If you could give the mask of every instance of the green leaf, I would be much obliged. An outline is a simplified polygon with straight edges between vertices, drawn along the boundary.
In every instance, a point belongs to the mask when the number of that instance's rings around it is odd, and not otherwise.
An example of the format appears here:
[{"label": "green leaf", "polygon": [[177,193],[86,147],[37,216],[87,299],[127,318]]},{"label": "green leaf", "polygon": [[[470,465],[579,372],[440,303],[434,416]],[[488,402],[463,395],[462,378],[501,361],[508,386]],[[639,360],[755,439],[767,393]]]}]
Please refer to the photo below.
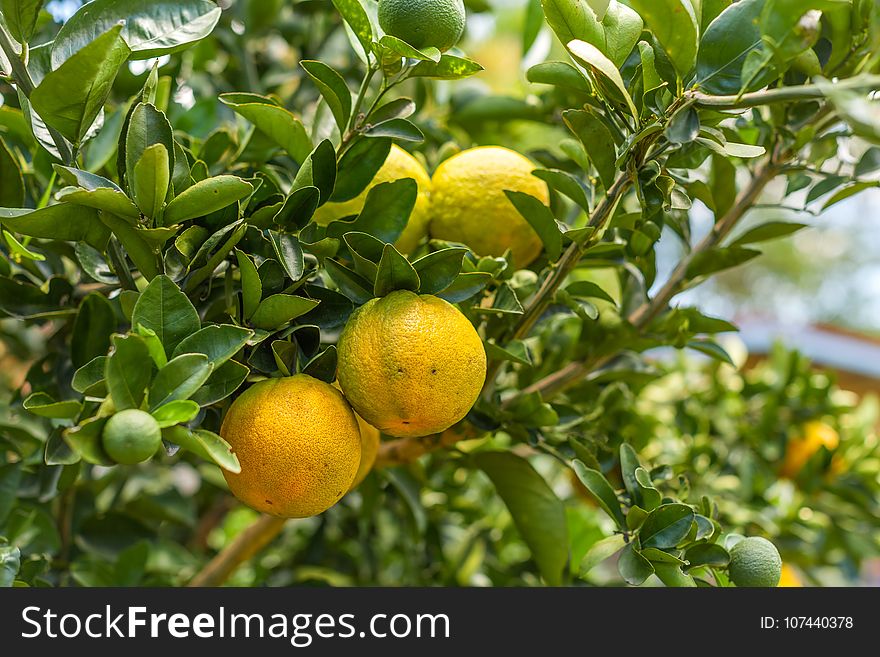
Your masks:
[{"label": "green leaf", "polygon": [[[675,113],[670,120],[664,131],[664,135],[670,143],[677,145],[684,145],[692,142],[698,137],[700,129],[700,121],[698,113],[693,106],[689,106]],[[683,0],[687,2],[690,0]]]},{"label": "green leaf", "polygon": [[685,558],[689,563],[689,568],[693,568],[701,566],[709,566],[717,568],[722,568],[728,565],[730,558],[729,553],[722,546],[712,543],[705,543],[695,545],[688,549],[685,554]]},{"label": "green leaf", "polygon": [[748,230],[731,243],[732,246],[740,246],[772,240],[790,235],[808,226],[807,224],[792,222],[768,222]]},{"label": "green leaf", "polygon": [[550,260],[554,263],[562,253],[562,234],[551,210],[538,199],[530,195],[520,192],[505,190],[505,194],[521,215],[525,218],[541,239]]},{"label": "green leaf", "polygon": [[268,97],[247,93],[229,93],[220,95],[219,100],[244,118],[254,124],[256,128],[289,154],[296,161],[302,163],[312,151],[313,145],[305,127],[300,119]]},{"label": "green leaf", "polygon": [[0,189],[0,207],[18,207],[24,204],[25,192],[21,171],[17,161],[3,139],[0,139],[0,180],[4,181]]},{"label": "green leaf", "polygon": [[642,547],[673,548],[687,536],[693,522],[695,514],[692,508],[684,504],[670,503],[658,507],[651,511],[639,530],[639,537]]},{"label": "green leaf", "polygon": [[637,117],[638,112],[616,66],[599,50],[591,44],[580,40],[574,40],[566,44],[569,50],[578,61],[604,76],[613,83],[622,96],[632,116]]},{"label": "green leaf", "polygon": [[[305,227],[314,215],[321,202],[321,192],[316,186],[305,186],[293,191],[285,198],[284,203],[271,220],[283,230],[296,231]],[[250,217],[249,222],[254,223]]]},{"label": "green leaf", "polygon": [[296,236],[275,231],[269,231],[269,238],[279,262],[283,267],[290,278],[295,282],[299,281],[302,277],[304,272],[304,256],[298,240]]},{"label": "green leaf", "polygon": [[425,138],[421,130],[413,123],[405,119],[393,119],[382,123],[367,130],[364,134],[371,138],[380,138],[384,137],[402,141],[417,143],[423,142]]},{"label": "green leaf", "polygon": [[262,297],[262,283],[255,265],[249,256],[236,248],[235,252],[238,263],[241,279],[243,314],[245,319],[249,319],[257,309]]},{"label": "green leaf", "polygon": [[444,54],[438,62],[428,61],[422,61],[411,69],[410,77],[426,77],[445,80],[457,80],[469,77],[484,70],[481,65],[467,58]]},{"label": "green leaf", "polygon": [[146,345],[152,360],[158,368],[164,367],[168,360],[166,353],[162,344],[155,332],[151,329],[138,325],[135,332],[142,337]]},{"label": "green leaf", "polygon": [[73,400],[63,401],[56,401],[46,393],[41,392],[31,393],[21,404],[28,411],[33,414],[42,417],[56,419],[68,419],[76,417],[82,409],[82,403]]},{"label": "green leaf", "polygon": [[349,299],[358,304],[366,303],[369,299],[373,298],[373,286],[369,280],[342,264],[332,259],[325,259],[325,268],[329,276],[338,287],[340,292]]},{"label": "green leaf", "polygon": [[91,208],[67,204],[59,204],[35,210],[0,208],[0,225],[13,232],[37,238],[66,241],[84,241],[101,251],[106,244],[110,231],[100,220],[97,211]]},{"label": "green leaf", "polygon": [[297,296],[282,294],[277,294],[268,297],[261,302],[250,321],[253,327],[268,330],[274,330],[309,312],[318,305],[318,301]]},{"label": "green leaf", "polygon": [[105,377],[110,395],[117,410],[140,408],[152,376],[151,360],[148,348],[144,339],[137,335],[115,335],[111,337],[113,349],[105,364]]},{"label": "green leaf", "polygon": [[166,403],[158,408],[151,413],[154,418],[162,429],[189,422],[197,416],[200,410],[199,404],[189,399],[180,399]]},{"label": "green leaf", "polygon": [[12,587],[20,568],[20,548],[10,545],[0,545],[0,588],[8,588]]},{"label": "green leaf", "polygon": [[105,372],[107,356],[99,355],[77,369],[71,381],[71,387],[76,391],[82,394],[86,394],[92,388],[105,380]]},{"label": "green leaf", "polygon": [[760,255],[760,251],[749,249],[739,246],[733,246],[724,248],[718,248],[696,254],[689,264],[687,270],[687,279],[693,279],[699,277],[706,276],[741,265]]},{"label": "green leaf", "polygon": [[330,201],[336,202],[343,202],[351,200],[360,195],[374,179],[376,175],[388,158],[392,143],[389,138],[365,139],[356,141],[352,147],[346,151],[338,163],[337,183]]},{"label": "green leaf", "polygon": [[856,182],[839,190],[830,197],[824,204],[822,208],[823,212],[834,205],[863,191],[869,189],[880,187],[880,182],[873,181],[873,182],[864,181],[862,182]]},{"label": "green leaf", "polygon": [[13,37],[20,43],[28,42],[34,34],[40,12],[45,0],[1,0],[0,8],[6,25]]},{"label": "green leaf", "polygon": [[359,0],[332,0],[334,6],[351,29],[366,52],[370,51],[372,46],[373,38],[372,26],[369,18]]},{"label": "green leaf", "polygon": [[528,366],[533,365],[531,355],[525,343],[519,340],[512,340],[503,347],[491,342],[484,342],[485,349],[490,360],[503,361],[508,361]]},{"label": "green leaf", "polygon": [[167,354],[171,354],[175,348],[183,339],[199,330],[201,325],[198,313],[188,298],[169,277],[162,275],[154,278],[140,296],[134,308],[132,322],[134,326],[141,325],[154,331],[162,343]]},{"label": "green leaf", "polygon": [[690,0],[630,0],[634,9],[639,13],[671,59],[682,79],[692,70],[696,61],[699,44],[700,21],[695,13]]},{"label": "green leaf", "polygon": [[0,526],[4,525],[7,518],[15,503],[18,493],[19,486],[22,476],[22,472],[21,463],[4,463],[0,468]]},{"label": "green leaf", "polygon": [[231,446],[220,436],[212,432],[200,429],[196,430],[191,430],[178,425],[164,429],[163,434],[164,439],[209,461],[228,471],[237,474],[242,470],[237,457],[232,451]]},{"label": "green leaf", "polygon": [[154,144],[146,149],[132,171],[132,186],[136,203],[145,217],[155,218],[163,208],[170,184],[169,156],[165,146],[161,144]]},{"label": "green leaf", "polygon": [[386,244],[379,263],[374,288],[374,295],[381,298],[394,291],[401,290],[410,290],[415,292],[419,290],[420,282],[419,275],[409,261],[390,244]]},{"label": "green leaf", "polygon": [[420,282],[419,293],[424,294],[435,294],[448,288],[461,272],[463,258],[468,249],[460,248],[446,248],[426,255],[411,264],[417,274]]},{"label": "green leaf", "polygon": [[164,217],[164,224],[171,225],[207,215],[224,208],[250,195],[253,191],[253,186],[243,179],[230,175],[221,175],[198,182],[179,195],[166,206]]},{"label": "green leaf", "polygon": [[130,50],[120,35],[121,26],[116,25],[87,44],[79,51],[64,58],[56,69],[47,73],[30,97],[31,106],[49,126],[53,127],[74,144],[79,144],[86,135],[109,97],[116,75],[129,56]]},{"label": "green leaf", "polygon": [[618,526],[622,529],[626,529],[626,520],[615,492],[605,477],[599,472],[588,467],[581,461],[576,459],[572,463],[572,468],[580,481],[591,492],[608,515],[617,522]]},{"label": "green leaf", "polygon": [[322,352],[310,360],[307,364],[303,366],[302,373],[327,383],[332,383],[336,379],[337,363],[337,349],[335,345],[330,345]]},{"label": "green leaf", "polygon": [[390,60],[397,61],[402,58],[407,58],[422,61],[439,62],[441,58],[441,53],[437,48],[433,47],[418,49],[398,38],[390,35],[384,35],[379,40],[377,49],[384,60]]},{"label": "green leaf", "polygon": [[621,443],[619,450],[619,457],[622,477],[626,490],[630,495],[634,505],[645,508],[642,498],[641,487],[636,478],[636,470],[641,469],[641,464],[635,451],[629,443]]},{"label": "green leaf", "polygon": [[568,110],[562,113],[565,122],[584,147],[593,165],[596,169],[603,186],[607,189],[613,185],[617,173],[616,158],[616,147],[612,134],[604,122],[591,110]]},{"label": "green leaf", "polygon": [[582,92],[587,94],[591,93],[591,87],[589,82],[582,72],[569,63],[560,61],[551,61],[538,64],[530,68],[527,72],[527,78],[529,82],[537,84],[547,84]]},{"label": "green leaf", "polygon": [[599,9],[584,0],[542,0],[542,4],[547,21],[564,45],[574,40],[581,40],[591,44],[604,54],[617,67],[621,67],[636,44],[642,32],[643,24],[642,17],[625,4],[616,1],[596,3]]},{"label": "green leaf", "polygon": [[326,203],[330,199],[334,189],[337,175],[336,160],[336,151],[330,140],[323,140],[306,159],[298,172],[293,184],[293,190],[305,187],[314,187],[318,189],[320,194],[320,204]]},{"label": "green leaf", "polygon": [[189,398],[203,407],[212,405],[226,398],[235,392],[246,380],[250,372],[249,368],[233,360],[229,360],[214,370],[206,383]]},{"label": "green leaf", "polygon": [[139,0],[92,0],[73,15],[64,25],[56,36],[52,46],[52,66],[57,69],[60,64],[85,47],[100,34],[123,22],[122,37],[131,49],[131,59],[147,59],[173,53],[185,48],[209,35],[220,18],[221,9],[211,0],[152,0],[146,3]]},{"label": "green leaf", "polygon": [[363,208],[355,220],[332,222],[327,228],[328,237],[340,238],[345,234],[351,232],[359,232],[368,234],[386,243],[395,243],[405,228],[418,198],[418,185],[412,177],[398,180],[379,184],[372,188],[367,195]]},{"label": "green leaf", "polygon": [[641,501],[640,506],[646,511],[651,512],[660,505],[662,498],[661,493],[655,488],[648,471],[641,467],[637,467],[633,473],[637,489],[639,490],[638,496]]},{"label": "green leaf", "polygon": [[[171,171],[173,167],[172,157],[174,152],[174,144],[172,128],[165,114],[149,103],[139,103],[134,107],[128,120],[124,144],[124,158],[119,158],[124,164],[124,169],[119,175],[126,174],[130,191],[137,193],[134,183],[135,170],[147,150],[158,144],[163,146],[166,159],[164,167],[167,171]],[[150,157],[155,158],[161,155],[161,151],[154,151]],[[151,172],[144,171],[145,175],[154,176]],[[163,194],[160,202],[164,204],[165,197]],[[161,176],[166,177],[164,171]]]},{"label": "green leaf", "polygon": [[579,578],[584,579],[592,569],[624,548],[626,544],[623,534],[616,534],[605,538],[593,544],[582,559],[579,565],[578,574]]},{"label": "green leaf", "polygon": [[615,299],[611,296],[597,284],[590,281],[577,281],[568,285],[564,290],[573,297],[590,298],[594,298],[603,300],[617,305]]},{"label": "green leaf", "polygon": [[[747,56],[762,45],[761,34],[757,24],[766,0],[741,0],[728,6],[708,27],[702,37],[696,65],[696,83],[707,93],[721,95],[738,94],[743,88],[742,70]],[[750,91],[766,84],[767,80],[761,78],[756,80],[744,90]]]},{"label": "green leaf", "polygon": [[104,417],[94,417],[77,426],[65,430],[62,435],[69,446],[87,462],[95,465],[110,466],[115,465],[114,461],[108,457],[104,451],[101,439],[102,432],[108,418]]},{"label": "green leaf", "polygon": [[112,305],[104,296],[98,293],[91,293],[86,296],[80,305],[73,328],[71,339],[71,359],[74,367],[81,367],[96,357],[106,354],[110,346],[110,336],[116,329],[116,318]]},{"label": "green leaf", "polygon": [[351,114],[352,98],[351,92],[342,76],[335,70],[323,62],[310,60],[300,61],[300,65],[313,80],[331,111],[335,119],[341,134],[345,132]]},{"label": "green leaf", "polygon": [[529,548],[543,577],[550,586],[561,585],[563,572],[568,558],[568,545],[569,541],[564,506],[552,490],[529,462],[510,452],[482,452],[474,456],[475,464],[488,475],[510,512],[518,531]]},{"label": "green leaf", "polygon": [[481,292],[488,286],[492,279],[491,274],[483,272],[469,272],[461,274],[446,288],[436,295],[452,304],[463,302],[473,297]]},{"label": "green leaf", "polygon": [[618,570],[620,574],[627,583],[634,586],[640,586],[655,572],[654,567],[640,552],[636,550],[634,543],[630,542],[622,551],[618,561]]},{"label": "green leaf", "polygon": [[552,188],[564,195],[576,203],[584,210],[588,212],[590,211],[589,191],[583,182],[570,173],[560,170],[552,169],[548,170],[540,169],[532,172],[532,175],[541,179],[548,183]]},{"label": "green leaf", "polygon": [[860,177],[868,175],[880,169],[880,147],[870,147],[864,153],[854,168],[855,177]]},{"label": "green leaf", "polygon": [[156,375],[149,389],[149,408],[153,411],[172,401],[187,399],[207,381],[213,370],[213,364],[205,354],[189,354],[181,355],[171,359]]},{"label": "green leaf", "polygon": [[244,347],[254,334],[253,330],[231,325],[225,324],[208,326],[183,339],[175,348],[172,355],[174,357],[189,353],[204,354],[213,365],[215,370],[230,359]]},{"label": "green leaf", "polygon": [[731,365],[736,366],[728,352],[716,342],[712,340],[691,340],[685,345],[689,348],[699,352],[721,362]]},{"label": "green leaf", "polygon": [[[129,221],[110,213],[102,213],[101,220],[104,225],[111,229],[115,236],[124,247],[129,257],[147,280],[153,280],[159,273],[155,249],[146,239],[146,231],[135,228]],[[123,263],[116,269],[123,271],[127,265]]]},{"label": "green leaf", "polygon": [[93,190],[86,190],[76,187],[65,187],[56,194],[56,200],[62,203],[70,203],[111,213],[132,221],[139,219],[140,212],[137,206],[121,191],[104,187]]}]

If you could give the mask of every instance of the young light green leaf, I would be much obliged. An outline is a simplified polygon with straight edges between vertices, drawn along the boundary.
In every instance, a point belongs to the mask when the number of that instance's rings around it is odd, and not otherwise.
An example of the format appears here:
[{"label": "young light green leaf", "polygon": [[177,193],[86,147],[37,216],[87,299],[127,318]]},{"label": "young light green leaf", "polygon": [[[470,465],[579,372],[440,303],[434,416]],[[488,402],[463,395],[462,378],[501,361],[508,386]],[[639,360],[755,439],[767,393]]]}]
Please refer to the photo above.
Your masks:
[{"label": "young light green leaf", "polygon": [[41,417],[55,419],[70,419],[76,417],[82,409],[82,404],[76,400],[57,401],[47,394],[43,392],[36,392],[28,396],[22,403],[23,408],[33,414]]},{"label": "young light green leaf", "polygon": [[197,416],[200,410],[199,404],[194,401],[187,399],[179,399],[166,403],[158,408],[151,413],[154,418],[162,429],[189,422]]},{"label": "young light green leaf", "polygon": [[254,334],[253,330],[227,324],[207,326],[182,340],[176,347],[172,355],[174,357],[189,353],[205,354],[214,366],[215,370],[231,358],[243,348]]},{"label": "young light green leaf", "polygon": [[177,425],[163,430],[163,439],[175,444],[228,471],[237,474],[242,470],[237,457],[232,451],[231,446],[220,436],[212,432],[200,429],[192,430]]},{"label": "young light green leaf", "polygon": [[615,534],[597,542],[589,549],[580,562],[578,570],[578,577],[584,580],[592,569],[624,548],[626,544],[623,534]]},{"label": "young light green leaf", "polygon": [[158,142],[146,148],[131,172],[132,185],[135,201],[142,214],[147,217],[154,218],[158,216],[164,206],[170,183],[169,156],[165,146]]},{"label": "young light green leaf", "polygon": [[569,0],[542,0],[545,15],[548,23],[564,45],[574,40],[581,40],[591,44],[600,50],[617,67],[622,66],[638,40],[643,28],[642,18],[631,8],[624,3],[601,0],[599,10],[584,0],[573,2]]},{"label": "young light green leaf", "polygon": [[70,203],[111,213],[129,220],[137,220],[140,216],[140,212],[137,206],[121,191],[103,187],[92,190],[87,190],[76,187],[65,187],[56,194],[56,200],[62,203]]},{"label": "young light green leaf", "polygon": [[613,83],[622,96],[632,116],[637,117],[638,112],[617,68],[601,51],[591,44],[575,39],[567,44],[568,49],[579,62],[604,76]]}]

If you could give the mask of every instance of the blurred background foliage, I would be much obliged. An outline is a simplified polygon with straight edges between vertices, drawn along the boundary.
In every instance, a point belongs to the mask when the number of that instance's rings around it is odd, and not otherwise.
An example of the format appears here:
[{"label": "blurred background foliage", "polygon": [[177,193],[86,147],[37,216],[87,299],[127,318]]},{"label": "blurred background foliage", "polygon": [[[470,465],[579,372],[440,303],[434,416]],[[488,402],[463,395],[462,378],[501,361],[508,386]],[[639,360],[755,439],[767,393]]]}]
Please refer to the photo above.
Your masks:
[{"label": "blurred background foliage", "polygon": [[[578,564],[591,545],[611,532],[610,522],[551,452],[578,432],[595,441],[631,442],[654,469],[652,477],[680,497],[712,496],[726,530],[771,537],[804,584],[880,583],[876,559],[880,549],[878,402],[874,395],[860,397],[836,387],[833,374],[814,370],[804,356],[779,345],[764,362],[746,364],[745,346],[732,337],[727,345],[737,366],[659,352],[641,369],[611,384],[588,382],[597,401],[590,416],[558,426],[541,447],[517,444],[565,502],[571,545],[569,583],[621,584],[616,568],[606,563],[578,580]],[[537,585],[541,582],[529,552],[486,474],[467,466],[474,441],[410,465],[374,472],[357,491],[322,516],[287,524],[279,540],[231,575],[231,585]],[[158,460],[137,468],[94,468],[74,496],[65,493],[81,466],[40,468],[34,475],[0,465],[0,517],[7,539],[22,548],[21,580],[31,585],[182,585],[258,515],[231,499],[217,467],[183,459],[167,465]],[[160,61],[160,75],[172,78],[168,113],[176,130],[188,133],[214,173],[228,170],[245,138],[246,126],[216,95],[244,89],[276,95],[285,105],[315,108],[318,94],[297,62],[316,58],[332,64],[355,86],[362,75],[332,3],[319,0],[222,0],[223,16],[213,35],[188,50]],[[880,333],[880,198],[873,189],[819,214],[816,200],[781,208],[771,187],[765,206],[752,220],[793,219],[814,225],[794,238],[769,244],[764,256],[682,296],[711,315],[759,314],[786,323],[833,322],[868,333]],[[567,58],[563,48],[535,18],[534,3],[527,0],[469,0],[468,32],[461,47],[486,71],[459,83],[409,81],[401,91],[418,100],[418,124],[428,138],[417,154],[431,168],[458,146],[500,143],[520,150],[543,164],[558,166],[565,158],[558,145],[570,136],[553,114],[580,103],[557,88],[529,84],[525,71],[538,61]],[[0,321],[0,439],[29,459],[41,460],[43,424],[22,413],[16,393],[29,367],[38,369],[52,335],[8,319]],[[810,422],[822,422],[840,438],[837,445],[818,449],[797,472],[783,477],[788,442],[803,437]],[[105,125],[121,124],[127,101],[143,87],[151,62],[132,62],[113,88],[117,109],[105,117]],[[544,326],[538,339],[555,341],[562,359],[576,317],[560,317]],[[80,3],[74,0],[56,0],[47,4],[40,33],[48,36]],[[661,239],[658,255],[659,280],[680,256],[675,239]],[[822,165],[830,170],[858,163],[865,149],[853,142],[854,153],[843,147]],[[36,156],[29,194],[32,202],[51,174],[51,162]],[[711,224],[711,216],[697,201],[691,213],[695,233]],[[506,447],[515,440],[501,432],[477,448]],[[89,156],[103,156],[93,144]],[[3,137],[26,139],[10,131]]]}]

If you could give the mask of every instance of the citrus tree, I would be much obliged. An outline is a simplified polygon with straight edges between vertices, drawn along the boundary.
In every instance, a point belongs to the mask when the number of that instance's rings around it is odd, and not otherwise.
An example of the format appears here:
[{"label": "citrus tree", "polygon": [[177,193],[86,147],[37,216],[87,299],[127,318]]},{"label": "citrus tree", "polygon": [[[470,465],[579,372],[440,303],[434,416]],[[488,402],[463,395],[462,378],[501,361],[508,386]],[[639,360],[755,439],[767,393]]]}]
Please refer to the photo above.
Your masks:
[{"label": "citrus tree", "polygon": [[[28,369],[14,384],[0,431],[5,460],[0,472],[0,583],[30,585],[289,583],[567,583],[617,563],[615,580],[636,584],[775,586],[783,569],[776,543],[790,554],[809,539],[796,525],[767,520],[779,503],[737,463],[760,462],[762,477],[792,479],[811,467],[799,484],[823,499],[826,515],[856,505],[865,542],[842,557],[819,553],[801,565],[854,565],[877,549],[877,439],[865,440],[865,461],[849,487],[822,478],[840,444],[803,423],[834,420],[828,388],[753,389],[731,410],[731,358],[715,337],[736,327],[673,301],[680,292],[760,255],[757,245],[804,229],[801,223],[770,221],[742,230],[743,219],[757,203],[838,202],[876,184],[880,130],[876,105],[880,9],[868,0],[548,0],[527,2],[521,47],[528,52],[546,25],[555,35],[555,58],[528,68],[529,96],[496,96],[465,79],[493,74],[456,47],[472,14],[489,6],[461,0],[258,2],[92,0],[59,27],[31,0],[0,2],[0,140],[0,304],[5,350]],[[658,346],[688,350],[717,361],[702,409],[682,396],[673,424],[659,421],[669,406],[645,406],[662,372],[643,355]],[[658,276],[657,245],[661,237],[679,242],[683,255],[670,273]],[[693,234],[689,211],[698,202],[716,218],[708,234]],[[743,513],[722,479],[741,481]],[[559,499],[573,486],[595,506]],[[743,430],[755,412],[764,422]],[[272,542],[261,558],[236,569]]]}]

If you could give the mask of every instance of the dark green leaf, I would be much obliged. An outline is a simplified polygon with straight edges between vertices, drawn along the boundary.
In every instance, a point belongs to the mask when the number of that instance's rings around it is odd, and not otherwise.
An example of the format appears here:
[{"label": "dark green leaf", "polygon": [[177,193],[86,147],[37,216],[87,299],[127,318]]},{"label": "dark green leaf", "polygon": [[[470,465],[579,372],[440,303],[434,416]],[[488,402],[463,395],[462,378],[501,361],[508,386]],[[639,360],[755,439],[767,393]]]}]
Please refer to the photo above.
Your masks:
[{"label": "dark green leaf", "polygon": [[137,0],[94,0],[73,15],[64,25],[57,35],[52,45],[52,67],[56,68],[100,35],[123,21],[122,36],[132,51],[132,59],[149,59],[178,51],[209,35],[219,19],[221,12],[220,7],[210,0],[152,0],[148,3]]},{"label": "dark green leaf", "polygon": [[307,313],[316,307],[320,302],[302,297],[283,294],[277,294],[268,297],[261,302],[250,321],[254,327],[266,330],[273,330],[281,327],[296,318]]},{"label": "dark green leaf", "polygon": [[214,370],[206,383],[189,398],[201,406],[209,406],[222,400],[234,393],[245,381],[249,373],[249,368],[233,360],[229,360]]},{"label": "dark green leaf", "polygon": [[634,586],[639,586],[645,582],[654,572],[654,568],[651,563],[640,552],[636,550],[634,543],[630,542],[622,551],[618,561],[618,570],[620,574],[627,583]]},{"label": "dark green leaf", "polygon": [[353,199],[362,193],[373,180],[380,169],[388,158],[392,143],[388,138],[358,140],[342,157],[338,166],[337,183],[330,201],[343,202]]},{"label": "dark green leaf", "polygon": [[468,249],[460,248],[448,248],[426,255],[411,264],[418,275],[420,282],[420,294],[435,294],[448,288],[454,281],[461,271],[463,258]]},{"label": "dark green leaf", "polygon": [[622,529],[626,528],[626,520],[615,492],[605,477],[599,472],[587,467],[581,460],[573,460],[572,469],[586,488],[591,492],[608,515],[617,522],[618,526]]},{"label": "dark green leaf", "polygon": [[744,248],[737,245],[725,248],[718,248],[696,254],[690,263],[687,270],[687,278],[692,279],[712,274],[741,265],[760,255],[760,251]]},{"label": "dark green leaf", "polygon": [[522,192],[505,190],[505,194],[517,210],[527,221],[541,239],[550,260],[554,263],[562,253],[562,234],[552,211],[537,198]]},{"label": "dark green leaf", "polygon": [[340,238],[345,234],[351,232],[360,232],[368,234],[386,243],[394,243],[405,229],[418,197],[418,185],[413,178],[406,178],[390,182],[382,183],[370,189],[361,212],[354,221],[333,221],[326,230],[329,237]]},{"label": "dark green leaf", "polygon": [[419,290],[420,282],[419,275],[409,261],[390,244],[386,244],[378,266],[374,290],[374,295],[381,298],[394,291],[401,290],[410,290],[415,292]]},{"label": "dark green leaf", "polygon": [[295,282],[299,281],[302,277],[304,272],[304,256],[298,240],[296,236],[275,231],[269,231],[269,237],[278,260],[285,270],[288,276]]},{"label": "dark green leaf", "polygon": [[352,98],[351,93],[343,77],[331,67],[320,61],[305,60],[300,62],[300,65],[314,81],[325,101],[331,110],[341,134],[345,132],[351,114]]},{"label": "dark green leaf", "polygon": [[61,59],[57,68],[47,74],[30,96],[32,107],[49,126],[53,127],[74,144],[79,144],[86,135],[109,97],[113,83],[119,70],[129,57],[130,51],[120,34],[122,27],[117,25],[87,43],[77,52]]},{"label": "dark green leaf", "polygon": [[254,334],[252,330],[227,324],[208,326],[183,339],[176,347],[172,353],[173,357],[189,353],[196,353],[205,355],[214,366],[215,370],[231,358],[243,348]]},{"label": "dark green leaf", "polygon": [[140,408],[152,376],[151,358],[145,340],[137,335],[114,335],[111,339],[113,350],[105,364],[105,377],[110,395],[117,410],[123,410],[131,408]]},{"label": "dark green leaf", "polygon": [[4,181],[0,189],[0,207],[18,207],[24,204],[24,185],[21,172],[17,161],[3,139],[0,139],[0,180]]},{"label": "dark green leaf", "polygon": [[173,358],[158,372],[149,389],[149,410],[154,411],[164,405],[173,401],[187,399],[205,383],[213,370],[213,364],[206,355],[188,353]]},{"label": "dark green leaf", "polygon": [[54,419],[68,419],[76,417],[82,409],[82,403],[73,400],[63,401],[57,401],[45,393],[39,391],[28,396],[22,403],[24,409],[37,416]]},{"label": "dark green leaf", "polygon": [[200,429],[192,430],[179,426],[163,429],[163,438],[211,462],[232,473],[238,473],[242,470],[238,459],[227,442],[222,437],[209,431]]},{"label": "dark green leaf", "polygon": [[201,323],[197,312],[189,299],[169,277],[163,275],[155,277],[140,296],[134,308],[132,322],[134,326],[141,325],[154,331],[162,343],[167,354],[171,354],[180,341],[199,330]]},{"label": "dark green leaf", "polygon": [[474,455],[475,462],[490,478],[507,507],[521,536],[529,547],[543,577],[551,585],[559,585],[562,581],[562,574],[568,558],[568,534],[564,506],[544,480],[527,461],[509,452],[484,452]]},{"label": "dark green leaf", "polygon": [[695,514],[692,508],[684,504],[670,503],[658,507],[652,511],[642,525],[639,534],[640,543],[644,547],[671,548],[675,546],[686,537],[691,527]]},{"label": "dark green leaf", "polygon": [[568,110],[563,113],[564,121],[583,145],[604,186],[608,188],[613,184],[616,174],[616,148],[614,140],[610,131],[603,121],[591,110]]},{"label": "dark green leaf", "polygon": [[727,566],[730,558],[728,552],[721,545],[710,543],[695,545],[687,550],[685,554],[685,558],[689,563],[690,568],[701,566],[708,566],[720,568]]},{"label": "dark green leaf", "polygon": [[313,146],[306,130],[300,119],[268,97],[247,93],[234,93],[220,95],[220,101],[230,107],[237,113],[252,123],[264,134],[285,151],[297,162],[303,163],[312,150]]},{"label": "dark green leaf", "polygon": [[451,303],[460,303],[469,299],[476,295],[485,289],[492,280],[491,274],[480,272],[469,272],[460,274],[452,283],[451,285],[437,294],[441,298]]}]

